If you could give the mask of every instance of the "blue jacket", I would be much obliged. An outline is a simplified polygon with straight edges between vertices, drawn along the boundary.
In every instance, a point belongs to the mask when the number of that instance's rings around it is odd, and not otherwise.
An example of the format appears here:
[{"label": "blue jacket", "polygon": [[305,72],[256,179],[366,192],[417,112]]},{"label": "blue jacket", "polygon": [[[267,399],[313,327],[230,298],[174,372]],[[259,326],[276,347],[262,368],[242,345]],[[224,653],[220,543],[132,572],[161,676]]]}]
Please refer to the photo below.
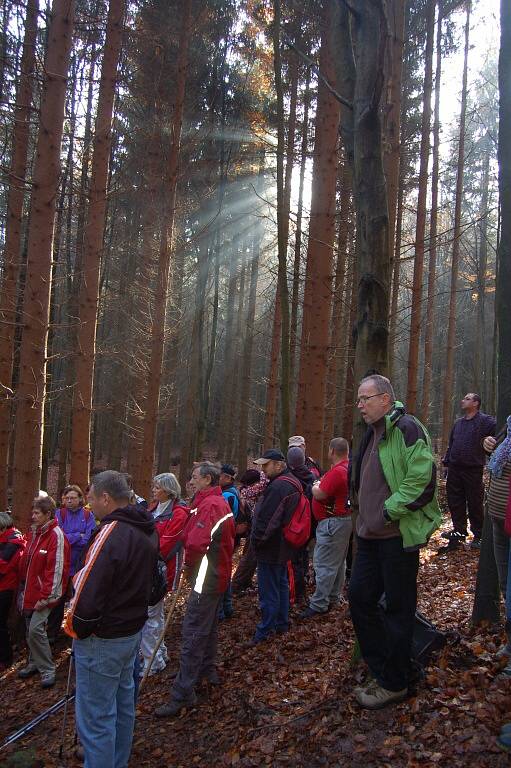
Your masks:
[{"label": "blue jacket", "polygon": [[79,508],[76,512],[69,510],[65,506],[56,510],[56,517],[59,526],[63,531],[71,546],[71,555],[70,576],[73,576],[81,566],[82,556],[89,542],[91,536],[96,527],[96,522],[93,513],[89,509]]}]

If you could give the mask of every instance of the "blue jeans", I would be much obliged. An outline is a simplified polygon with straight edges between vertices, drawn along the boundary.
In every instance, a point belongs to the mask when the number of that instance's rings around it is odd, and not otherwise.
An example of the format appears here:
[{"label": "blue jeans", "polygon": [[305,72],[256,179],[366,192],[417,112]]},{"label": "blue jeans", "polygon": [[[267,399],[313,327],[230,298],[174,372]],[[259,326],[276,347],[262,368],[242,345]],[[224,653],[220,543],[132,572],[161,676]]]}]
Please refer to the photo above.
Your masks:
[{"label": "blue jeans", "polygon": [[76,670],[76,695],[75,706],[77,731],[85,753],[84,768],[127,768],[131,751],[135,717],[134,688],[133,672],[135,659],[140,643],[141,632],[131,636],[106,640],[95,636],[74,640],[74,651]]},{"label": "blue jeans", "polygon": [[261,612],[261,620],[256,629],[254,640],[266,639],[272,632],[286,632],[289,627],[288,619],[289,607],[289,589],[287,565],[270,564],[258,561],[257,566],[257,573],[258,589]]}]

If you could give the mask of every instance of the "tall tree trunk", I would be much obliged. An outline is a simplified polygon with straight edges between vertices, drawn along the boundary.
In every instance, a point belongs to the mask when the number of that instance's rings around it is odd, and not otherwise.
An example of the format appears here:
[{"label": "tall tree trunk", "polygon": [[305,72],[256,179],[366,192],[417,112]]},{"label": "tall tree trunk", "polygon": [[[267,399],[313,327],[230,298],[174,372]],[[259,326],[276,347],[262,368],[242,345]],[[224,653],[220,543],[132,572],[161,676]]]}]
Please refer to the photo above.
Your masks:
[{"label": "tall tree trunk", "polygon": [[325,438],[323,446],[322,463],[326,466],[329,441],[333,436],[336,413],[336,396],[342,357],[345,352],[341,347],[345,329],[345,325],[343,321],[346,316],[345,307],[350,297],[347,291],[347,268],[348,256],[347,252],[349,212],[351,205],[351,173],[345,157],[340,164],[340,189],[339,228],[337,242],[337,261],[335,274],[331,325],[330,352],[327,381],[324,432]]},{"label": "tall tree trunk", "polygon": [[39,0],[28,0],[26,14],[21,69],[16,96],[9,190],[7,202],[6,235],[3,262],[3,277],[0,292],[0,508],[7,508],[8,463],[9,438],[11,426],[12,380],[14,347],[16,323],[17,288],[21,256],[21,233],[30,122],[30,110],[32,99],[33,74],[35,59],[35,47],[39,6]]},{"label": "tall tree trunk", "polygon": [[498,327],[498,362],[497,417],[500,424],[504,423],[505,419],[511,412],[511,294],[511,5],[505,0],[501,0],[501,32],[499,62],[499,92],[500,96],[498,152],[499,170],[499,186],[501,230],[497,259],[498,278],[496,285],[496,315]]},{"label": "tall tree trunk", "polygon": [[280,42],[281,6],[280,0],[274,0],[273,41],[275,87],[277,100],[277,219],[278,241],[278,289],[280,301],[280,321],[281,333],[280,356],[281,361],[280,382],[281,405],[280,412],[280,443],[283,448],[287,447],[290,423],[290,348],[289,339],[290,329],[289,292],[287,278],[287,247],[288,211],[286,216],[284,196],[284,154],[285,150],[284,121],[284,98],[282,80],[282,72]]},{"label": "tall tree trunk", "polygon": [[396,223],[392,268],[392,288],[391,303],[389,321],[389,357],[388,374],[390,379],[392,379],[396,359],[396,342],[397,332],[399,296],[401,269],[401,253],[402,231],[404,200],[404,172],[402,163],[401,161],[400,168]]},{"label": "tall tree trunk", "polygon": [[411,300],[411,319],[408,358],[407,409],[412,413],[416,413],[418,402],[418,375],[421,328],[424,261],[424,245],[426,225],[426,213],[431,123],[431,108],[435,15],[436,0],[428,0],[426,19],[425,69],[423,91],[423,106],[421,132],[420,163],[418,185],[418,195],[415,240],[415,250],[412,295]]},{"label": "tall tree trunk", "polygon": [[277,286],[275,298],[270,357],[270,365],[268,375],[268,381],[266,391],[266,399],[265,414],[263,432],[263,445],[265,449],[275,445],[275,424],[277,400],[279,363],[281,340],[281,324],[280,293]]},{"label": "tall tree trunk", "polygon": [[479,217],[479,242],[477,272],[477,303],[476,326],[476,338],[474,360],[474,379],[476,391],[480,393],[487,409],[487,387],[488,383],[487,356],[485,337],[485,317],[486,277],[488,254],[488,240],[487,242],[490,157],[489,137],[485,136],[485,145],[481,186],[482,190]]},{"label": "tall tree trunk", "polygon": [[437,235],[438,221],[439,162],[440,156],[440,103],[441,81],[442,51],[442,7],[440,3],[437,26],[435,77],[435,98],[433,136],[433,150],[431,192],[431,205],[429,243],[428,285],[424,347],[424,368],[421,411],[420,418],[426,424],[428,420],[431,397],[433,343],[435,320],[436,269],[438,241]]},{"label": "tall tree trunk", "polygon": [[389,254],[394,252],[401,152],[401,132],[400,128],[401,118],[402,83],[405,17],[406,0],[393,0],[388,5],[388,14],[390,39],[388,49],[388,55],[389,61],[387,79],[387,89],[388,98],[384,115],[384,124],[383,129],[386,139],[387,150],[384,155],[384,167],[387,185],[388,197],[389,225]]},{"label": "tall tree trunk", "polygon": [[155,443],[158,415],[160,384],[161,380],[165,334],[165,323],[171,252],[173,236],[180,147],[187,76],[189,43],[191,35],[191,0],[184,0],[182,11],[182,24],[176,68],[176,92],[172,126],[168,171],[166,180],[165,207],[161,229],[161,240],[156,289],[152,314],[151,353],[147,391],[142,447],[140,465],[140,486],[142,495],[148,499],[153,472]]},{"label": "tall tree trunk", "polygon": [[[342,94],[353,107],[343,106],[341,110],[341,132],[348,157],[352,163],[354,204],[356,215],[356,259],[358,278],[358,291],[355,358],[355,380],[360,380],[370,369],[386,373],[388,364],[388,333],[390,260],[388,227],[389,223],[386,184],[383,172],[380,109],[383,80],[382,76],[386,34],[385,12],[382,4],[373,0],[360,0],[350,20],[347,6],[343,3],[335,3],[336,22],[334,26],[336,37],[338,84]],[[354,435],[354,445],[358,448],[365,426],[360,420]]]},{"label": "tall tree trunk", "polygon": [[355,334],[355,325],[357,317],[358,297],[358,282],[357,267],[354,254],[353,258],[349,312],[349,343],[346,356],[346,373],[345,382],[344,405],[342,423],[342,434],[347,440],[351,440],[353,435],[354,405],[355,379],[355,347],[356,343]]},{"label": "tall tree trunk", "polygon": [[105,218],[109,158],[110,160],[112,114],[117,76],[117,72],[122,40],[125,0],[110,0],[103,60],[102,64],[97,113],[95,124],[88,218],[84,234],[83,265],[79,307],[78,343],[75,364],[76,386],[73,403],[71,442],[71,480],[83,487],[88,483],[91,451],[90,444],[92,404],[95,360],[95,343],[99,296],[99,286]]},{"label": "tall tree trunk", "polygon": [[309,109],[311,101],[310,90],[310,68],[307,68],[304,96],[304,108],[301,136],[301,149],[297,207],[294,249],[293,274],[291,304],[290,337],[290,381],[294,382],[295,378],[296,360],[298,345],[298,317],[300,282],[301,251],[302,241],[303,203],[304,184],[308,147]]},{"label": "tall tree trunk", "polygon": [[[340,114],[340,104],[323,82],[319,81],[312,180],[311,207],[303,311],[296,425],[297,431],[306,435],[308,449],[313,456],[321,457],[323,448],[324,416],[329,340],[329,330],[332,302],[332,271],[335,222],[336,183],[338,166],[337,144]],[[331,33],[333,5],[327,0],[323,5],[322,20],[322,36],[320,54],[320,71],[329,82],[335,82]]]},{"label": "tall tree trunk", "polygon": [[463,190],[464,160],[465,150],[465,133],[467,94],[468,60],[471,4],[469,0],[466,11],[464,63],[463,72],[457,167],[453,237],[450,294],[447,341],[446,365],[443,390],[442,427],[442,451],[446,450],[451,427],[454,391],[454,370],[456,323],[456,313],[458,282],[461,229],[461,209]]},{"label": "tall tree trunk", "polygon": [[21,525],[28,524],[30,515],[26,500],[34,497],[39,487],[41,470],[42,434],[45,392],[46,356],[51,280],[51,250],[55,204],[60,168],[60,150],[63,126],[65,100],[75,9],[74,0],[54,0],[50,28],[40,112],[40,127],[37,142],[27,252],[27,266],[23,310],[23,332],[20,352],[19,381],[16,396],[17,408],[13,482],[13,512]]},{"label": "tall tree trunk", "polygon": [[[264,230],[258,218],[254,229],[252,241],[248,307],[241,368],[241,385],[238,454],[237,464],[239,473],[243,472],[247,464],[247,457],[249,417],[249,402],[253,345],[254,341],[254,325],[255,319],[260,252]],[[264,149],[260,159],[257,188],[258,196],[262,198],[264,179]]]}]

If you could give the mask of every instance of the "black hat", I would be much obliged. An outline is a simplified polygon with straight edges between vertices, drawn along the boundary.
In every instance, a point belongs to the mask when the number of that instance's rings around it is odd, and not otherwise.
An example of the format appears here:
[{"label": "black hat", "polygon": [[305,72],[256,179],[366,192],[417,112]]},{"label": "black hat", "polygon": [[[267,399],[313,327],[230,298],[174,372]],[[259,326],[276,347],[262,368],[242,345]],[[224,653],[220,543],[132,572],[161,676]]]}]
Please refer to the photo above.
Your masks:
[{"label": "black hat", "polygon": [[236,476],[236,470],[233,465],[229,464],[223,464],[221,467],[221,472],[233,478]]},{"label": "black hat", "polygon": [[286,460],[285,456],[279,450],[275,449],[270,449],[265,451],[260,458],[254,461],[254,463],[259,465],[263,465],[267,463],[272,460],[285,462]]}]

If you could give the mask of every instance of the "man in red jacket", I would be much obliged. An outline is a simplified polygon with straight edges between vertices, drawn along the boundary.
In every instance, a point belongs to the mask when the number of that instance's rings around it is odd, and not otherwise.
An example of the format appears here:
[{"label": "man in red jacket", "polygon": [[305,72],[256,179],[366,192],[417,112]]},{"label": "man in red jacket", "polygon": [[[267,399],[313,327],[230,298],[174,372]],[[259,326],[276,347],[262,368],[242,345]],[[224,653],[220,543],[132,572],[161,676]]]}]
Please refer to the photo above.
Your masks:
[{"label": "man in red jacket", "polygon": [[219,682],[215,664],[216,660],[218,615],[220,602],[227,588],[231,574],[235,532],[234,518],[231,509],[223,497],[219,484],[220,468],[205,461],[194,468],[190,484],[195,492],[190,519],[183,533],[182,540],[185,548],[184,573],[192,588],[183,622],[180,667],[171,691],[169,703],[156,709],[154,714],[159,717],[168,717],[176,715],[184,708],[193,707],[196,703],[195,686],[200,679],[207,679],[212,685]]}]

